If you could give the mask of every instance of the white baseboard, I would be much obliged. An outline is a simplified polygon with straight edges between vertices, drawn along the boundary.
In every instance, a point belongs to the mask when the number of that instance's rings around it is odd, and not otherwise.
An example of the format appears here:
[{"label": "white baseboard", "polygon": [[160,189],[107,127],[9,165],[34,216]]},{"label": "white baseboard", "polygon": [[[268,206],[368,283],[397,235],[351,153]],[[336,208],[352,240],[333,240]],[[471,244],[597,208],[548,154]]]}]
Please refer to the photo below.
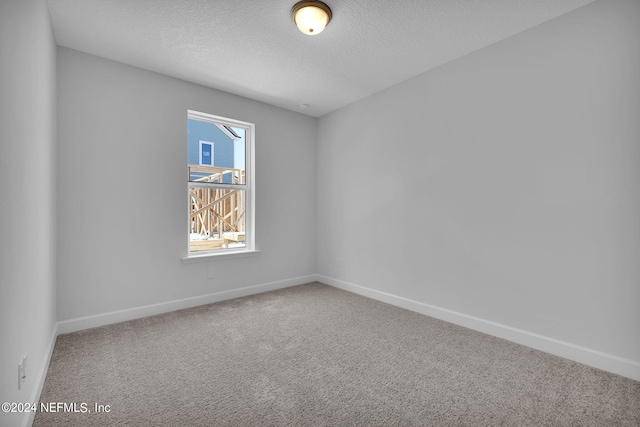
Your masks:
[{"label": "white baseboard", "polygon": [[317,281],[348,291],[442,320],[501,338],[542,351],[636,380],[640,382],[640,362],[623,358],[526,331],[461,313],[371,289],[322,275],[317,275]]},{"label": "white baseboard", "polygon": [[[53,352],[55,345],[57,334],[57,326],[53,328],[46,350],[47,354],[37,372],[37,376],[35,378],[35,384],[29,402],[32,403],[39,404],[39,401],[46,377]],[[27,412],[24,416],[22,424],[23,427],[31,427],[34,421],[36,412]]]},{"label": "white baseboard", "polygon": [[62,321],[57,323],[57,334],[63,334],[140,318],[207,304],[269,291],[304,284],[317,280],[317,275],[308,275],[285,280],[272,282],[236,289],[218,292],[210,294],[144,306]]}]

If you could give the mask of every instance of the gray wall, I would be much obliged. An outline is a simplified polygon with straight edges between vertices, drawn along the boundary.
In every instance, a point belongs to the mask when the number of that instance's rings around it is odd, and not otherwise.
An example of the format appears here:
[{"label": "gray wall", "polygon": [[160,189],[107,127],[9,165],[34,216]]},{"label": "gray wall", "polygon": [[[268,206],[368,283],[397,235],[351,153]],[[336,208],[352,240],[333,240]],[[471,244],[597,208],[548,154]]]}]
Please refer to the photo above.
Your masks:
[{"label": "gray wall", "polygon": [[[599,1],[417,77],[319,119],[318,130],[318,272],[329,278],[497,323],[640,363],[640,220],[640,48],[640,2],[631,0]],[[387,150],[389,141],[394,141],[397,149]]]},{"label": "gray wall", "polygon": [[[161,303],[315,274],[316,176],[315,147],[316,120],[306,116],[72,50],[59,47],[58,52],[58,320],[61,321]],[[256,245],[262,252],[256,257],[183,265],[181,258],[186,252],[186,216],[187,112],[188,108],[256,124]],[[215,267],[215,280],[206,278],[209,266]]]},{"label": "gray wall", "polygon": [[[55,326],[55,204],[56,80],[56,49],[45,0],[1,0],[0,5],[0,347],[0,402],[33,402],[39,369],[47,360]],[[28,354],[27,380],[19,392],[17,366],[24,354]],[[0,426],[19,425],[23,419],[22,414],[0,414]]]}]

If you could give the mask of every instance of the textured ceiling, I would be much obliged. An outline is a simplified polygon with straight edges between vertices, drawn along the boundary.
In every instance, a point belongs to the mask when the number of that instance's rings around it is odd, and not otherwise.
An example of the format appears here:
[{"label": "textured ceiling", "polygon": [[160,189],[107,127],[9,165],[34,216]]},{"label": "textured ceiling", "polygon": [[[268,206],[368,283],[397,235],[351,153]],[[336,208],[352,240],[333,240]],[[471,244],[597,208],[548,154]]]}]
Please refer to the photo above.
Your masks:
[{"label": "textured ceiling", "polygon": [[[308,37],[299,32],[288,14],[295,0],[48,0],[56,41],[60,45],[318,117],[433,68],[594,1],[592,0],[324,0],[333,10],[333,19],[323,33]],[[301,110],[299,104],[309,104],[308,108]]]}]

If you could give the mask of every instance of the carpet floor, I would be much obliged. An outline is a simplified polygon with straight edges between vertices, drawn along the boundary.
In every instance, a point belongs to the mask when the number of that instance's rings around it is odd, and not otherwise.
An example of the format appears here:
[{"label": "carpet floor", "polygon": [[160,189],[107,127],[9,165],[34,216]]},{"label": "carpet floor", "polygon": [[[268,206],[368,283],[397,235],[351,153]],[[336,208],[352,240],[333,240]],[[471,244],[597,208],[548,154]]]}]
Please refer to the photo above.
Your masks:
[{"label": "carpet floor", "polygon": [[54,349],[40,402],[68,404],[55,407],[58,412],[37,412],[33,426],[435,426],[640,426],[640,383],[520,345],[318,283],[313,283],[59,336]]}]

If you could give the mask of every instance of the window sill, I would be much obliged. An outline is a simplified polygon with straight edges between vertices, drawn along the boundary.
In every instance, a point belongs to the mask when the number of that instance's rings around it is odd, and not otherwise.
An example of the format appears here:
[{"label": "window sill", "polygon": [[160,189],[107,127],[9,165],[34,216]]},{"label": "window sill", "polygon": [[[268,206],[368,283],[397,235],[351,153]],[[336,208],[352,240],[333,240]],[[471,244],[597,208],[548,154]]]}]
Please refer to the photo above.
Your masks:
[{"label": "window sill", "polygon": [[261,251],[259,250],[243,250],[239,251],[227,251],[219,253],[209,253],[194,255],[189,255],[182,257],[182,263],[186,264],[202,262],[224,260],[230,259],[251,257],[258,256]]}]

